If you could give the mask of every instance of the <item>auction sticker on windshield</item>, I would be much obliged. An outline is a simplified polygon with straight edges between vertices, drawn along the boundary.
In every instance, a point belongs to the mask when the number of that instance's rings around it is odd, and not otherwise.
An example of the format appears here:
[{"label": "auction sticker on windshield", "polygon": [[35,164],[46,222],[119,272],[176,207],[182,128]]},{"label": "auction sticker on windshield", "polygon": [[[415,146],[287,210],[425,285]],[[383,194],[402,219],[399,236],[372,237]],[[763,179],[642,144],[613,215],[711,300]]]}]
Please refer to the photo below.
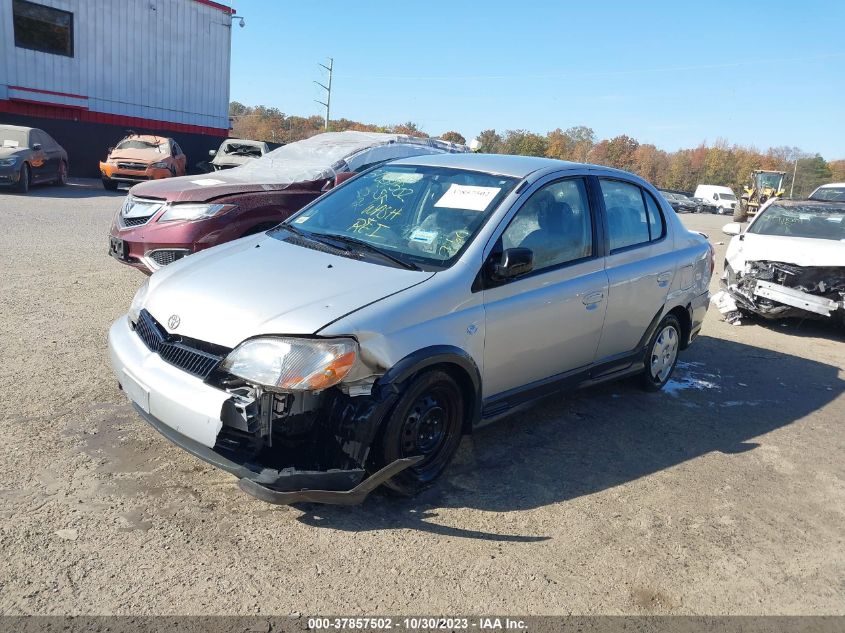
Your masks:
[{"label": "auction sticker on windshield", "polygon": [[479,211],[485,211],[491,202],[502,189],[498,187],[487,187],[455,184],[451,184],[451,186],[435,204],[434,207],[440,207]]}]

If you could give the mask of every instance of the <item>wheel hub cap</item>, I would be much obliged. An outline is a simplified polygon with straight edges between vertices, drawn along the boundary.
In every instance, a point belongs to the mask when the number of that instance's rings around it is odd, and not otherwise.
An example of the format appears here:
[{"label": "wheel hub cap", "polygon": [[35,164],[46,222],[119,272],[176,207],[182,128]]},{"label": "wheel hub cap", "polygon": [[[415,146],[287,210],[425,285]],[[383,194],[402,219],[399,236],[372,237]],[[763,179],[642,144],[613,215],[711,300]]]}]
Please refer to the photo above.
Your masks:
[{"label": "wheel hub cap", "polygon": [[658,335],[656,339],[651,353],[650,368],[652,378],[660,382],[666,380],[674,365],[677,356],[679,340],[678,333],[674,326],[669,325],[663,328]]}]

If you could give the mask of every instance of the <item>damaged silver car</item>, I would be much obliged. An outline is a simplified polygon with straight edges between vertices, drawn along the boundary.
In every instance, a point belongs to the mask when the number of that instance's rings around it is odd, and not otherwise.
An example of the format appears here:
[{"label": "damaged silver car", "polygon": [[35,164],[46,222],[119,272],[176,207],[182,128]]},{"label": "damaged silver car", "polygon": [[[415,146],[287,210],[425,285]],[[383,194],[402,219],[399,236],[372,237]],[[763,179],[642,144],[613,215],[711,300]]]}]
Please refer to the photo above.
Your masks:
[{"label": "damaged silver car", "polygon": [[703,235],[686,230],[656,190],[640,178],[617,170],[532,157],[445,154],[406,158],[376,166],[339,185],[273,229],[203,251],[156,272],[136,294],[128,314],[115,321],[109,335],[111,362],[120,384],[140,415],[167,438],[195,455],[238,476],[242,490],[269,502],[357,503],[380,484],[409,495],[431,484],[449,464],[464,434],[546,394],[637,374],[646,390],[656,391],[669,382],[679,354],[698,335],[708,304],[714,252]]},{"label": "damaged silver car", "polygon": [[808,200],[775,200],[763,208],[744,231],[739,223],[729,223],[723,229],[726,234],[734,236],[728,247],[722,281],[723,289],[712,300],[728,322],[739,324],[745,316],[755,315],[770,319],[790,317],[843,320],[845,312],[845,203]]}]

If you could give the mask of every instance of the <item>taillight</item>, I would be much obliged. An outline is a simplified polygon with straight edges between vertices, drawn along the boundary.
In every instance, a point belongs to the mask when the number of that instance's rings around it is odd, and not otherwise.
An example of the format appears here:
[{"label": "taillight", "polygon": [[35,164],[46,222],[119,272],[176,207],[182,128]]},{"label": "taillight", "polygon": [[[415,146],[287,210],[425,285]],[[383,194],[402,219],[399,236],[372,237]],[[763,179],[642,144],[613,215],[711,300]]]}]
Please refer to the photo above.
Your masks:
[{"label": "taillight", "polygon": [[709,276],[711,277],[715,271],[715,249],[713,245],[709,241],[707,242],[710,254],[710,272]]}]

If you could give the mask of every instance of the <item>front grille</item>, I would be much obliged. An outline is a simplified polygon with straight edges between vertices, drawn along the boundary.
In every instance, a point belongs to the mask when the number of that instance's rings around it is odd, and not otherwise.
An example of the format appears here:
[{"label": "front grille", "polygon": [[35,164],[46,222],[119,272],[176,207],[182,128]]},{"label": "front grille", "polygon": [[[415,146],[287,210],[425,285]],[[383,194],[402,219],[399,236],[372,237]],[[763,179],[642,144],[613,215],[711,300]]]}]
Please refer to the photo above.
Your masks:
[{"label": "front grille", "polygon": [[148,165],[144,163],[132,162],[120,162],[120,160],[117,164],[118,168],[122,169],[140,171],[146,171]]},{"label": "front grille", "polygon": [[158,353],[164,361],[204,380],[222,360],[223,356],[210,353],[197,348],[193,342],[175,337],[167,333],[146,310],[142,310],[135,326],[135,331],[148,348],[153,352]]},{"label": "front grille", "polygon": [[183,249],[160,249],[148,253],[147,256],[155,262],[158,266],[162,267],[182,258],[189,253],[188,251]]},{"label": "front grille", "polygon": [[123,227],[131,227],[140,226],[148,222],[152,216],[124,218],[121,214],[120,218],[120,222]]}]

